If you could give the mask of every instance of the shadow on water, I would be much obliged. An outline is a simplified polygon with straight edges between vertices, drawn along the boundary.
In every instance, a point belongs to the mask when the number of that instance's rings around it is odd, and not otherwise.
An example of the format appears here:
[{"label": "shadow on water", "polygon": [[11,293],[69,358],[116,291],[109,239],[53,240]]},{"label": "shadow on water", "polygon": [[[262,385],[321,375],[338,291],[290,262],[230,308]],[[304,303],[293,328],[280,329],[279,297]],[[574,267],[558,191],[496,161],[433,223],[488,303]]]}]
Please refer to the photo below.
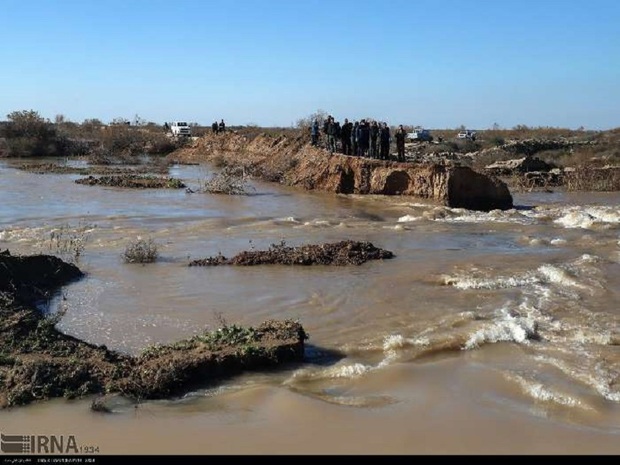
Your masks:
[{"label": "shadow on water", "polygon": [[322,366],[329,366],[337,363],[346,357],[346,355],[338,350],[322,348],[311,344],[306,344],[304,352],[304,363],[306,364]]},{"label": "shadow on water", "polygon": [[366,220],[373,222],[385,222],[384,218],[380,216],[375,214],[358,210],[354,212],[354,217],[359,219]]},{"label": "shadow on water", "polygon": [[513,210],[520,211],[531,211],[535,209],[536,207],[537,206],[527,205],[516,205],[512,207],[515,209]]}]

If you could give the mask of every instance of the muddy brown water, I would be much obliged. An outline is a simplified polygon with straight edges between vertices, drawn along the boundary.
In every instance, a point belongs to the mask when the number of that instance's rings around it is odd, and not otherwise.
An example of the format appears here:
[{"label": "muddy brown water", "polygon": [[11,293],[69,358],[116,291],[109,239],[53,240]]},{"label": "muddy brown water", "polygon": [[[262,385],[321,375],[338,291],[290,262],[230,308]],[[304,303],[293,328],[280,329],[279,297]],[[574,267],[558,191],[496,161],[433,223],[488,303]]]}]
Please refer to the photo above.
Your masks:
[{"label": "muddy brown water", "polygon": [[[452,209],[406,197],[344,196],[306,192],[273,184],[253,183],[253,196],[194,195],[183,190],[134,190],[74,184],[79,175],[61,174],[40,175],[13,169],[11,160],[0,162],[0,248],[23,254],[42,252],[70,256],[69,241],[52,241],[50,235],[87,239],[78,264],[88,277],[66,287],[43,310],[67,312],[58,327],[71,335],[133,354],[151,344],[173,342],[225,321],[253,325],[270,318],[298,318],[310,336],[307,357],[312,363],[271,372],[246,374],[175,399],[130,405],[121,402],[106,416],[89,411],[90,399],[72,401],[56,400],[0,412],[0,430],[5,434],[74,435],[80,445],[97,445],[104,454],[317,453],[620,453],[620,195],[616,193],[544,193],[515,195],[515,210],[486,213]],[[284,240],[288,246],[344,240],[364,240],[395,253],[396,258],[349,267],[187,267],[188,261],[215,255],[233,256],[243,250],[259,250]],[[120,257],[126,245],[136,237],[153,238],[162,258],[147,266],[123,264]],[[196,188],[211,174],[207,166],[173,166],[169,173]],[[320,349],[334,349],[346,355],[341,359],[323,356]]]}]

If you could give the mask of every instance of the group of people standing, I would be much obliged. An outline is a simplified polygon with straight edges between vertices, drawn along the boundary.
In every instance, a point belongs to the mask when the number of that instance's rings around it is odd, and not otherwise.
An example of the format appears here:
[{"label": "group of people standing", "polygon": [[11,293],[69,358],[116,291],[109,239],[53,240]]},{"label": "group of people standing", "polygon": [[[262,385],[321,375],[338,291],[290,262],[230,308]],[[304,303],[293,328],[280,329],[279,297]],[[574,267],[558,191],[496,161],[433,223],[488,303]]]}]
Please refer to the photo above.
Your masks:
[{"label": "group of people standing", "polygon": [[[325,147],[332,153],[340,151],[342,154],[384,160],[390,160],[390,144],[392,140],[390,129],[386,122],[370,121],[363,119],[354,123],[345,118],[342,125],[330,115],[323,123],[322,129],[317,118],[314,120],[311,127],[311,137],[312,145],[318,146],[322,133],[324,137]],[[398,161],[405,162],[405,146],[406,132],[401,124],[393,135],[396,141]]]},{"label": "group of people standing", "polygon": [[214,133],[225,132],[226,128],[225,122],[222,118],[221,121],[220,120],[219,125],[217,121],[214,121],[211,126],[213,134]]}]

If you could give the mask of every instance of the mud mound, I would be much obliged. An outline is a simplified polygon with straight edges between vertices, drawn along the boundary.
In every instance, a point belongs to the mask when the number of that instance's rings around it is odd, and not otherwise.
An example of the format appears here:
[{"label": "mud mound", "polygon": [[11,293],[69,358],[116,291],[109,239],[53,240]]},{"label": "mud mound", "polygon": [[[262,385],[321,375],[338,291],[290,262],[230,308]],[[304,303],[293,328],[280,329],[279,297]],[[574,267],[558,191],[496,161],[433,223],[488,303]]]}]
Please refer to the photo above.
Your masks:
[{"label": "mud mound", "polygon": [[255,328],[226,325],[220,329],[169,345],[152,347],[138,357],[132,357],[81,341],[58,331],[54,326],[62,315],[45,317],[33,306],[36,301],[50,296],[59,286],[84,275],[78,268],[52,256],[13,256],[6,250],[0,253],[0,408],[55,397],[73,398],[95,393],[119,393],[135,399],[160,398],[185,392],[194,387],[243,371],[303,360],[304,344],[307,336],[300,324],[292,321],[268,321]]},{"label": "mud mound", "polygon": [[95,166],[81,167],[53,164],[55,163],[25,163],[16,167],[19,169],[36,174],[77,174],[86,176],[89,175],[112,175],[157,173],[166,174],[169,169],[167,164],[161,164],[154,163],[138,166]]},{"label": "mud mound", "polygon": [[98,177],[90,176],[76,180],[75,183],[93,186],[98,185],[114,187],[131,188],[169,188],[174,189],[185,188],[186,186],[181,180],[169,177],[144,176],[133,174],[125,174],[116,176],[104,176]]},{"label": "mud mound", "polygon": [[131,370],[129,376],[119,381],[117,385],[118,390],[133,397],[146,399],[163,398],[186,391],[188,387],[200,383],[204,384],[204,380],[211,380],[229,376],[242,371],[274,366],[286,362],[299,361],[303,359],[303,342],[308,337],[300,324],[292,321],[268,321],[256,328],[248,328],[235,325],[225,326],[214,332],[208,332],[174,344],[150,348],[136,360],[136,368]]},{"label": "mud mound", "polygon": [[65,262],[55,256],[41,255],[18,257],[12,256],[7,250],[0,253],[0,292],[9,293],[19,298],[23,301],[30,302],[49,297],[50,292],[65,283],[82,277],[83,273],[74,265]]},{"label": "mud mound", "polygon": [[221,255],[192,261],[188,266],[205,266],[232,265],[247,266],[269,264],[296,265],[330,265],[334,266],[355,265],[360,265],[370,260],[389,259],[394,257],[393,252],[375,247],[372,243],[347,240],[339,242],[314,245],[306,245],[298,247],[290,247],[283,244],[273,244],[267,251],[245,251],[229,259]]}]

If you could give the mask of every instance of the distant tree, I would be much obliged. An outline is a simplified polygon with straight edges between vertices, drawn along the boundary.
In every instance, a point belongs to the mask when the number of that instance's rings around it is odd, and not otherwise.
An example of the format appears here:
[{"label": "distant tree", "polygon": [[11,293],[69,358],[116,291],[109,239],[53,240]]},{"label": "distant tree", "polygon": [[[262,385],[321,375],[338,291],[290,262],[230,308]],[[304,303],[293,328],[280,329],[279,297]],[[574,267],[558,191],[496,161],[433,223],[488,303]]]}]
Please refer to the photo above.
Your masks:
[{"label": "distant tree", "polygon": [[500,130],[500,126],[496,121],[491,128],[495,131]]},{"label": "distant tree", "polygon": [[43,118],[34,110],[13,111],[7,115],[8,122],[4,125],[3,136],[7,139],[8,151],[10,156],[43,156],[58,155],[61,150],[61,145],[55,127],[50,121]]},{"label": "distant tree", "polygon": [[116,117],[109,123],[112,125],[129,125],[130,123],[130,121],[122,117]]},{"label": "distant tree", "polygon": [[10,134],[8,137],[20,137],[24,136],[29,137],[43,137],[49,134],[49,132],[53,130],[50,123],[39,115],[39,113],[33,110],[24,110],[22,111],[15,111],[8,114],[7,118],[9,122],[8,126]]},{"label": "distant tree", "polygon": [[83,126],[91,126],[96,127],[103,126],[103,122],[100,120],[96,118],[93,118],[89,119],[85,119],[82,123]]},{"label": "distant tree", "polygon": [[328,113],[320,108],[314,113],[304,118],[299,119],[296,124],[297,128],[301,129],[305,129],[310,127],[315,119],[317,119],[321,128],[323,124],[323,121],[327,119]]},{"label": "distant tree", "polygon": [[134,123],[135,126],[143,126],[147,124],[146,120],[142,118],[137,114],[135,114],[133,123]]}]

